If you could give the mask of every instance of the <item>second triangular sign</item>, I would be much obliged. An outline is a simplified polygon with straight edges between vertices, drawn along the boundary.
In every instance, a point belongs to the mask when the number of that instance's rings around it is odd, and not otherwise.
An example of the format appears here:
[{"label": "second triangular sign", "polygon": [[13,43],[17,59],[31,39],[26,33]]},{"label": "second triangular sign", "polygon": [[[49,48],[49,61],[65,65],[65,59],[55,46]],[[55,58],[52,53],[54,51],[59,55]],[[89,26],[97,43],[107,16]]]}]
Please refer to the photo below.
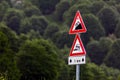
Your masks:
[{"label": "second triangular sign", "polygon": [[75,38],[70,52],[70,56],[81,56],[86,54],[86,52],[84,48],[83,44],[78,34],[77,34]]},{"label": "second triangular sign", "polygon": [[87,31],[84,23],[83,20],[79,11],[77,11],[71,26],[69,33],[70,34],[83,33]]}]

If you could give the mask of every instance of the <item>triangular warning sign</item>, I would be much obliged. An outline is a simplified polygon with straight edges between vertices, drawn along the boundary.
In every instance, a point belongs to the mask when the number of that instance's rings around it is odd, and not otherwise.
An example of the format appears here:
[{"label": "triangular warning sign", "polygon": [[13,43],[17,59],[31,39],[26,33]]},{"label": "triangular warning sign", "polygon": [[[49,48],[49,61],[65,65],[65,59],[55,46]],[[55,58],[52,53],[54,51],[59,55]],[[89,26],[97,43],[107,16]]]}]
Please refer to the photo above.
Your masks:
[{"label": "triangular warning sign", "polygon": [[85,49],[84,48],[83,44],[78,34],[77,34],[75,38],[70,52],[70,56],[79,56],[87,54],[86,53]]},{"label": "triangular warning sign", "polygon": [[83,33],[87,31],[84,23],[82,19],[81,15],[79,11],[77,11],[71,26],[69,33],[70,34]]}]

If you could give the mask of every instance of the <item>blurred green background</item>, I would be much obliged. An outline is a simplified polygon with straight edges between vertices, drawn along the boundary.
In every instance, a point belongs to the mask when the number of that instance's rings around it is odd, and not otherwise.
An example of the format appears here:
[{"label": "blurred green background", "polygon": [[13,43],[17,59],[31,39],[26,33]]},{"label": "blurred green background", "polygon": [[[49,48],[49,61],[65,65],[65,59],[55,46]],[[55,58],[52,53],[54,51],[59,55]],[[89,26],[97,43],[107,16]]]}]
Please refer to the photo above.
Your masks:
[{"label": "blurred green background", "polygon": [[87,29],[87,33],[81,34],[81,37],[87,53],[87,63],[81,66],[80,71],[81,69],[80,78],[82,80],[120,80],[120,0],[0,0],[0,80],[75,80],[75,66],[69,66],[67,61],[69,54],[75,35],[68,35],[74,17],[77,10],[81,12],[82,17]]}]

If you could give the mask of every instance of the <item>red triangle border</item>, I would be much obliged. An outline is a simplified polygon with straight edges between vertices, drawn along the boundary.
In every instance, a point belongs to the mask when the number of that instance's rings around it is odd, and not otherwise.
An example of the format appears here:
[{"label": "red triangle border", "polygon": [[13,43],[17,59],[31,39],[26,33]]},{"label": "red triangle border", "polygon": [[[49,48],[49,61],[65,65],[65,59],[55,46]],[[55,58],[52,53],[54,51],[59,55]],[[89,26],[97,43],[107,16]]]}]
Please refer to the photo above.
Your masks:
[{"label": "red triangle border", "polygon": [[[76,34],[76,36],[72,45],[72,48],[71,48],[69,56],[79,56],[86,55],[86,52],[81,39],[79,35],[80,34]],[[76,42],[77,40],[77,38],[79,42],[82,50],[84,52],[78,53],[72,53]]]},{"label": "red triangle border", "polygon": [[[80,13],[80,11],[77,11],[73,21],[70,29],[69,34],[84,33],[87,31],[87,30],[83,21],[82,17]],[[77,30],[73,30],[77,17],[79,17],[79,18],[81,22],[82,29]]]}]

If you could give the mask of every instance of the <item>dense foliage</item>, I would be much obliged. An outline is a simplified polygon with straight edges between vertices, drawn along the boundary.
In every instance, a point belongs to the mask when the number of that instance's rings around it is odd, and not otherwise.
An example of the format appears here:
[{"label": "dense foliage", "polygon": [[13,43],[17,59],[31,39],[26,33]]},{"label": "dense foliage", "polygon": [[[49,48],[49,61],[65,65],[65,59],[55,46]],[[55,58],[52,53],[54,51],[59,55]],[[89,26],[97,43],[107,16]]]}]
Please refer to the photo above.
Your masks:
[{"label": "dense foliage", "polygon": [[68,66],[68,58],[70,49],[75,36],[76,35],[69,35],[68,32],[74,17],[77,10],[80,10],[82,16],[86,26],[87,32],[81,35],[82,40],[84,44],[87,54],[87,60],[85,65],[81,65],[81,73],[80,75],[82,80],[120,80],[120,52],[120,1],[118,0],[61,0],[35,0],[37,1],[31,0],[0,0],[0,80],[75,80],[75,66]]}]

